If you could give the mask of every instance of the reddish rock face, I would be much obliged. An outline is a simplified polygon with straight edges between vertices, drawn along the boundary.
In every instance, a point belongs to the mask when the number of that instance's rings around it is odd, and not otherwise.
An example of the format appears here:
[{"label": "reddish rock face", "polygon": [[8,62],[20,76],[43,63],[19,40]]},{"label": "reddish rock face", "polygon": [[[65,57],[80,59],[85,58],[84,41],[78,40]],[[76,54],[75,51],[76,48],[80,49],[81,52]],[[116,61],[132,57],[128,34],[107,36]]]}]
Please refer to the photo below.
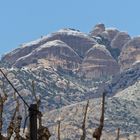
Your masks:
[{"label": "reddish rock face", "polygon": [[121,71],[122,70],[130,68],[135,65],[139,63],[140,61],[140,37],[135,37],[126,44],[125,45],[123,48],[119,58],[119,63],[121,67]]},{"label": "reddish rock face", "polygon": [[119,73],[119,67],[117,63],[113,57],[112,57],[110,53],[106,48],[105,46],[97,44],[98,45],[95,45],[90,49],[87,51],[86,56],[83,61],[83,63],[82,63],[79,71],[79,75],[83,76],[88,79],[100,79],[102,77],[106,77],[116,74],[118,71]]}]

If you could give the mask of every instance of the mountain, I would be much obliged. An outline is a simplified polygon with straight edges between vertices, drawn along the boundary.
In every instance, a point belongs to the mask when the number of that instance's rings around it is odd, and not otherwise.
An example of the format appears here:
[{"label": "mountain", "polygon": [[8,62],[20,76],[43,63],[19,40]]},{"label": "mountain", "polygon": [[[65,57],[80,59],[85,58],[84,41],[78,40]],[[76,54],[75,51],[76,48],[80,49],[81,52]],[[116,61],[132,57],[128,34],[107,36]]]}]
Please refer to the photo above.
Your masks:
[{"label": "mountain", "polygon": [[[86,72],[88,76],[89,74],[87,73],[92,73],[90,74],[94,76],[91,76],[90,79],[99,79],[106,75],[106,77],[110,76],[119,71],[119,66],[118,64],[112,55],[109,49],[104,45],[104,47],[95,47],[98,46],[96,45],[101,46],[98,42],[98,40],[102,40],[100,41],[103,42],[102,38],[98,38],[94,37],[73,29],[62,29],[58,31],[35,41],[25,44],[11,52],[2,57],[2,62],[6,64],[10,67],[15,67],[20,68],[25,66],[36,65],[42,65],[45,67],[52,66],[56,68],[61,68],[62,70],[74,73],[78,76],[80,75],[80,77],[85,75]],[[96,54],[98,50],[98,57],[103,56],[102,60],[97,59],[91,60],[93,64],[94,69],[98,69],[94,71],[93,72],[90,63],[90,57],[97,57],[95,56]],[[111,66],[112,64],[112,68],[108,70],[110,64]],[[89,77],[90,76],[83,77],[88,79]],[[92,53],[95,49],[96,53]],[[89,69],[85,68],[85,66],[90,68]],[[96,77],[95,78],[95,73],[97,73]],[[97,49],[100,48],[99,50]]]},{"label": "mountain", "polygon": [[[106,136],[115,137],[115,131],[119,126],[121,129],[121,138],[132,136],[136,136],[139,137],[140,131],[139,127],[140,117],[139,111],[140,103],[139,84],[140,86],[140,59],[139,55],[140,41],[140,37],[131,37],[127,32],[119,30],[115,28],[106,28],[104,24],[98,24],[87,34],[75,29],[68,28],[59,30],[46,36],[42,36],[40,39],[27,43],[23,44],[18,48],[6,54],[1,58],[0,65],[1,68],[28,104],[34,103],[35,101],[33,94],[33,82],[34,80],[35,92],[38,98],[40,98],[41,102],[40,108],[44,115],[43,118],[44,124],[48,126],[52,133],[52,139],[56,138],[55,130],[59,116],[62,117],[62,130],[64,139],[79,139],[81,132],[81,123],[83,115],[83,109],[88,99],[90,102],[87,121],[87,140],[91,138],[91,134],[96,126],[97,127],[100,115],[100,103],[102,94],[105,90],[107,93],[105,107],[106,108],[105,115],[105,125],[103,135],[105,139],[110,139]],[[1,89],[0,92],[2,96],[4,91],[9,95],[4,107],[4,132],[14,109],[16,105],[13,89],[2,75],[0,75],[0,85]],[[26,115],[26,110],[22,101],[20,100],[20,113],[24,119]]]},{"label": "mountain", "polygon": [[77,69],[77,68],[81,61],[81,58],[79,56],[73,49],[63,42],[59,40],[55,40],[53,41],[49,41],[46,43],[42,45],[33,51],[29,54],[25,56],[20,58],[15,62],[13,66],[20,68],[27,65],[36,63],[40,63],[40,64],[44,65],[44,67],[49,65],[52,66],[56,67],[61,66],[67,69]]},{"label": "mountain", "polygon": [[96,44],[96,41],[85,34],[73,29],[62,29],[55,33],[53,33],[50,35],[42,37],[42,38],[32,42],[25,44],[24,44],[19,48],[5,55],[2,59],[2,61],[8,62],[11,66],[12,65],[14,64],[16,60],[20,59],[20,58],[30,54],[31,53],[36,49],[37,49],[41,46],[50,41],[58,40],[62,41],[72,48],[80,57],[84,57],[85,52],[95,44]]}]

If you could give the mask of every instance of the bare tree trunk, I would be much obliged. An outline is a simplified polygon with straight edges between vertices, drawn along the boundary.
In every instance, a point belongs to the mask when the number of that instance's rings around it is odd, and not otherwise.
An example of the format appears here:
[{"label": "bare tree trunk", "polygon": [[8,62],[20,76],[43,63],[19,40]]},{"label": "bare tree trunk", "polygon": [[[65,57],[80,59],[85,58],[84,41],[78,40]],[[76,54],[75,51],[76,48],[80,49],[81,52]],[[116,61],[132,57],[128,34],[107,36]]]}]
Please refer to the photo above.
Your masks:
[{"label": "bare tree trunk", "polygon": [[13,139],[15,140],[19,140],[23,137],[20,136],[20,130],[22,117],[19,115],[18,115],[16,119],[15,130],[14,131],[16,135],[17,136]]},{"label": "bare tree trunk", "polygon": [[89,101],[88,99],[87,104],[85,108],[84,117],[82,127],[82,132],[83,132],[81,137],[80,140],[85,140],[86,136],[86,130],[85,126],[86,128],[86,123],[87,113],[89,105]]},{"label": "bare tree trunk", "polygon": [[9,125],[7,129],[7,139],[10,140],[11,137],[13,133],[15,125],[14,122],[17,110],[18,106],[17,104],[17,106],[14,113],[12,117]]},{"label": "bare tree trunk", "polygon": [[42,125],[42,116],[43,116],[41,112],[39,110],[41,102],[41,99],[39,98],[37,98],[35,90],[35,81],[32,81],[32,95],[33,95],[37,105],[37,108],[38,112],[37,117],[39,121],[39,127],[37,131],[38,134],[37,137],[38,140],[49,140],[49,139],[51,136],[50,132],[48,128]]},{"label": "bare tree trunk", "polygon": [[3,108],[4,104],[7,99],[7,95],[4,89],[4,81],[2,87],[2,88],[4,96],[2,97],[0,94],[0,136],[3,140],[4,136],[3,138],[2,133],[3,119]]},{"label": "bare tree trunk", "polygon": [[59,119],[58,124],[58,140],[62,140],[60,139],[61,135],[60,133],[61,125],[61,121]]},{"label": "bare tree trunk", "polygon": [[0,137],[2,133],[2,132],[3,120],[2,122],[3,109],[3,100],[0,94]]},{"label": "bare tree trunk", "polygon": [[98,128],[96,128],[93,134],[93,138],[96,138],[96,140],[100,140],[102,134],[102,130],[104,126],[104,116],[105,108],[104,110],[105,98],[105,93],[103,93],[102,102],[102,111],[100,119],[100,123]]},{"label": "bare tree trunk", "polygon": [[120,128],[118,128],[117,131],[117,136],[115,140],[119,140],[120,134]]}]

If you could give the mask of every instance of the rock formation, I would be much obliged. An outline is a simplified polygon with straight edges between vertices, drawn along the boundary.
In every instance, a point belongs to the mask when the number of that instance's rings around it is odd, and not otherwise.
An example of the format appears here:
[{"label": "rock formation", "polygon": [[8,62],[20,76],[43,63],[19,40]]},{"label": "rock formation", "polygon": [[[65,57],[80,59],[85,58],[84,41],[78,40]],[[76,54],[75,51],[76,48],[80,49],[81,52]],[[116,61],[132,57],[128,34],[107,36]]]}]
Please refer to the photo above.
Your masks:
[{"label": "rock formation", "polygon": [[111,47],[114,48],[119,48],[121,50],[123,47],[131,38],[128,34],[129,33],[124,32],[121,32],[117,33],[117,34],[114,38],[111,43]]},{"label": "rock formation", "polygon": [[60,66],[67,69],[77,69],[79,65],[81,62],[81,58],[79,56],[73,49],[63,42],[59,40],[55,40],[53,41],[49,41],[46,43],[37,48],[29,54],[16,60],[14,66],[21,68],[21,67],[26,66],[32,64],[41,64],[45,66],[45,67],[52,66],[56,67]]},{"label": "rock formation", "polygon": [[135,65],[139,63],[140,61],[140,37],[135,37],[127,43],[125,45],[123,48],[119,58],[119,62],[121,67],[121,71],[122,70],[130,68]]},{"label": "rock formation", "polygon": [[76,51],[77,54],[79,54],[79,56],[83,58],[85,54],[85,52],[89,49],[94,45],[96,44],[96,41],[92,38],[90,37],[86,34],[74,29],[62,29],[56,32],[51,35],[48,40],[60,40],[64,42],[68,45],[75,51]]},{"label": "rock formation", "polygon": [[100,35],[106,39],[111,42],[117,34],[119,31],[117,29],[113,28],[107,28],[105,31],[100,34]]},{"label": "rock formation", "polygon": [[101,23],[100,23],[96,25],[95,26],[91,32],[90,33],[91,36],[97,36],[101,34],[101,33],[105,31],[105,25]]},{"label": "rock formation", "polygon": [[106,48],[106,47],[102,45],[97,44],[92,47],[92,48],[87,51],[86,56],[83,61],[81,65],[81,67],[79,71],[79,74],[83,76],[88,79],[100,79],[102,77],[106,77],[116,74],[118,71],[119,73],[119,67],[117,63],[113,57],[112,57],[110,53]]}]

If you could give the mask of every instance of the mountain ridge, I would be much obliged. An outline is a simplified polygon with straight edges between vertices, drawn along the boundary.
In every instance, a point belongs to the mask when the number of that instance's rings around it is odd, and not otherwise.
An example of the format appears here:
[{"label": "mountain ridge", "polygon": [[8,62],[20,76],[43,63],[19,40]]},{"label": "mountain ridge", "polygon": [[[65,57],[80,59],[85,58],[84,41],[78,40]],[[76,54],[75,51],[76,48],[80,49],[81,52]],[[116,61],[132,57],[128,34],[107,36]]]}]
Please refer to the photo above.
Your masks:
[{"label": "mountain ridge", "polygon": [[[24,44],[20,47],[10,52],[3,56],[0,62],[0,67],[3,69],[7,76],[21,94],[27,101],[29,104],[33,102],[32,87],[32,81],[35,81],[35,90],[37,97],[41,99],[41,106],[40,108],[44,115],[44,124],[48,125],[54,122],[58,115],[57,110],[59,109],[65,119],[64,123],[74,123],[75,125],[70,125],[78,131],[76,122],[79,122],[80,116],[80,106],[84,106],[85,102],[89,99],[93,107],[94,105],[97,110],[99,109],[99,102],[103,92],[105,91],[108,93],[106,97],[106,114],[105,128],[107,132],[111,132],[115,131],[115,128],[120,126],[123,133],[126,137],[128,133],[134,135],[133,133],[139,134],[140,130],[137,129],[140,119],[139,112],[136,115],[137,109],[140,104],[139,84],[140,80],[140,59],[139,55],[140,41],[139,37],[132,38],[128,33],[120,31],[116,29],[107,29],[104,24],[98,24],[91,32],[86,34],[74,29],[61,29],[56,32],[29,43]],[[6,130],[7,120],[8,122],[11,115],[10,113],[14,110],[16,104],[13,95],[13,89],[8,84],[6,80],[0,74],[0,87],[3,88],[3,81],[5,90],[8,94],[8,100],[5,105],[5,112],[4,117],[6,118],[4,130]],[[72,119],[64,115],[71,111],[71,106],[73,106],[72,110],[77,109],[78,118]],[[92,119],[92,115],[99,117],[97,112],[93,112],[89,112],[90,118],[88,120],[88,129],[92,128],[89,122],[95,126],[94,121],[97,121]],[[25,117],[23,103],[20,100],[21,108],[22,108],[21,113],[24,119]],[[56,118],[53,120],[47,116],[51,115]],[[116,118],[117,122],[111,120],[111,118]],[[87,140],[91,139],[89,134]],[[127,121],[131,121],[128,126]],[[74,132],[71,137],[75,137]],[[125,115],[126,120],[122,119]],[[55,134],[53,138],[55,139]],[[50,128],[52,130],[51,125]],[[89,130],[90,134],[91,130]]]}]

